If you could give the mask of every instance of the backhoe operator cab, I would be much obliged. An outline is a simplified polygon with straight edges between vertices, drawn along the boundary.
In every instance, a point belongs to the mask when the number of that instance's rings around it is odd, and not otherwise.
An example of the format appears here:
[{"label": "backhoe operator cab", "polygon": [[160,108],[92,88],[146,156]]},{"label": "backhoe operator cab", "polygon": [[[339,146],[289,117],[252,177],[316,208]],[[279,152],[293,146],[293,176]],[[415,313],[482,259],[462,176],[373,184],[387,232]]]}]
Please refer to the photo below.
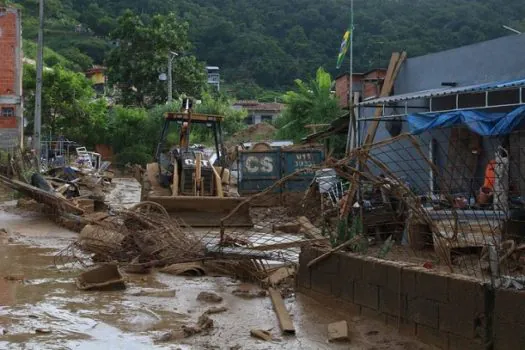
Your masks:
[{"label": "backhoe operator cab", "polygon": [[[220,226],[249,227],[253,225],[250,216],[248,204],[242,202],[246,199],[235,196],[231,196],[229,192],[223,190],[223,186],[229,186],[229,171],[226,167],[226,154],[223,150],[223,145],[221,124],[223,120],[223,116],[194,113],[192,109],[193,101],[185,98],[180,112],[166,112],[160,139],[155,154],[156,163],[148,164],[146,178],[150,185],[151,190],[147,196],[147,200],[161,204],[171,215],[179,217],[187,224],[191,226]],[[193,128],[198,125],[204,126],[212,132],[216,155],[205,154],[205,150],[200,144],[190,148],[190,135]],[[174,122],[179,126],[178,146],[170,147],[166,144],[169,128]],[[229,213],[237,207],[236,215],[221,224],[221,219]]]}]

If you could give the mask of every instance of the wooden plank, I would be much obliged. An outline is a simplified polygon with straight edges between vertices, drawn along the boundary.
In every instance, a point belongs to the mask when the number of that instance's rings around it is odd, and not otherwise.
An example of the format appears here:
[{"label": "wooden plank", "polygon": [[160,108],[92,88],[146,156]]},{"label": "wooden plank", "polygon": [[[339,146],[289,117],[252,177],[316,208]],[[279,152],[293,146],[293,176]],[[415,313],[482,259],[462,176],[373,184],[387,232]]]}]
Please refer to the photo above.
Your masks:
[{"label": "wooden plank", "polygon": [[178,168],[178,164],[176,160],[173,165],[174,165],[173,179],[172,186],[172,196],[178,196],[179,194],[179,181]]},{"label": "wooden plank", "polygon": [[307,238],[314,239],[322,239],[324,238],[321,233],[321,230],[313,225],[310,221],[309,219],[304,216],[302,216],[297,218],[298,223],[301,225],[304,230],[304,234]]},{"label": "wooden plank", "polygon": [[272,301],[273,306],[280,324],[280,328],[284,334],[295,334],[295,329],[291,318],[286,308],[283,300],[279,291],[278,291],[273,288],[269,288],[269,294]]},{"label": "wooden plank", "polygon": [[271,273],[268,277],[263,280],[263,282],[268,284],[272,286],[276,286],[284,280],[291,276],[295,276],[296,270],[293,266],[284,266]]},{"label": "wooden plank", "polygon": [[224,194],[222,186],[222,180],[219,174],[213,165],[212,167],[211,167],[214,174],[214,175],[216,186],[217,197],[221,198],[224,197]]},{"label": "wooden plank", "polygon": [[194,193],[194,195],[199,196],[201,195],[201,179],[202,173],[201,175],[202,166],[202,162],[201,164],[202,157],[201,153],[197,153],[196,156],[195,165],[196,163],[195,172]]},{"label": "wooden plank", "polygon": [[252,247],[249,249],[260,251],[267,251],[285,249],[297,247],[300,247],[304,245],[315,243],[328,243],[328,238],[319,238],[317,239],[313,239],[296,241],[292,242],[280,243],[275,244]]},{"label": "wooden plank", "polygon": [[[407,55],[405,51],[401,54],[395,51],[392,55],[381,91],[380,97],[386,97],[390,95],[393,88],[393,86],[403,62],[406,58]],[[372,144],[375,138],[380,121],[379,118],[381,116],[383,108],[377,107],[374,114],[374,118],[378,118],[377,119],[372,121],[367,133],[364,145],[368,145]]]}]

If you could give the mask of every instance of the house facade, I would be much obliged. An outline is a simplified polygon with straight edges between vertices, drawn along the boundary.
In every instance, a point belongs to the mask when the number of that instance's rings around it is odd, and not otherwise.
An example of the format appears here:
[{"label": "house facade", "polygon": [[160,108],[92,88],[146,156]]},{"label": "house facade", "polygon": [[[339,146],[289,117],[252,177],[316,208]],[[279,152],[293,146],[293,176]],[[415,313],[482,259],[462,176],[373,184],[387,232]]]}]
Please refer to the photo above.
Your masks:
[{"label": "house facade", "polygon": [[253,100],[241,100],[234,103],[233,108],[238,109],[244,109],[248,111],[248,115],[245,119],[245,123],[249,125],[258,124],[265,122],[273,122],[281,114],[284,109],[284,104],[273,102],[260,102]]},{"label": "house facade", "polygon": [[[363,99],[358,108],[359,130],[359,137],[362,143],[366,136],[377,108],[381,108],[381,121],[378,125],[375,142],[389,139],[405,132],[414,132],[413,116],[426,115],[436,118],[447,113],[461,113],[470,111],[486,113],[489,118],[496,118],[498,114],[510,113],[525,104],[525,35],[511,35],[475,44],[408,59],[404,62],[395,81],[392,96],[381,98]],[[428,159],[443,172],[448,172],[449,177],[458,177],[461,172],[463,177],[472,179],[472,184],[463,183],[452,191],[473,191],[482,186],[487,165],[493,158],[501,145],[518,156],[511,157],[511,162],[518,164],[525,163],[525,156],[518,157],[525,151],[525,135],[522,127],[515,127],[510,134],[500,134],[492,136],[481,136],[467,130],[473,128],[466,123],[458,132],[459,124],[453,127],[430,129],[417,135],[418,140]],[[424,173],[434,176],[433,172],[424,170],[425,164],[414,148],[407,144],[400,143],[387,154],[375,153],[379,160],[387,162],[393,171],[406,174],[412,183],[422,188],[436,189],[439,184],[433,182]],[[520,192],[525,195],[525,181],[522,181]],[[415,174],[414,168],[421,169],[421,173]],[[418,160],[418,164],[405,159]]]},{"label": "house facade", "polygon": [[9,149],[14,147],[21,146],[23,138],[23,117],[22,94],[22,52],[21,29],[21,15],[20,10],[11,8],[0,7],[0,116],[0,149]]},{"label": "house facade", "polygon": [[107,81],[107,77],[105,73],[108,68],[101,66],[94,66],[85,72],[86,77],[90,80],[92,84],[95,91],[100,95],[105,95],[105,89]]}]

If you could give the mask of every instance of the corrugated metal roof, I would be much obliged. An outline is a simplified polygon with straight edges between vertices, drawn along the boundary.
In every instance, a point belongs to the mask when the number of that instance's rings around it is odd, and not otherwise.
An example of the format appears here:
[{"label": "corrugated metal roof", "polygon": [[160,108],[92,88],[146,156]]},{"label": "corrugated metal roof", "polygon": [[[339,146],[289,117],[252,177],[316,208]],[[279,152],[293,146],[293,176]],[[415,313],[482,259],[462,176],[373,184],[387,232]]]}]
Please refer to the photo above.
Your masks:
[{"label": "corrugated metal roof", "polygon": [[359,106],[374,106],[404,101],[412,100],[425,99],[433,97],[441,97],[459,94],[474,93],[482,93],[488,91],[503,90],[522,87],[525,87],[525,78],[523,79],[516,80],[478,84],[460,87],[444,88],[438,88],[403,94],[369,100],[360,103]]}]

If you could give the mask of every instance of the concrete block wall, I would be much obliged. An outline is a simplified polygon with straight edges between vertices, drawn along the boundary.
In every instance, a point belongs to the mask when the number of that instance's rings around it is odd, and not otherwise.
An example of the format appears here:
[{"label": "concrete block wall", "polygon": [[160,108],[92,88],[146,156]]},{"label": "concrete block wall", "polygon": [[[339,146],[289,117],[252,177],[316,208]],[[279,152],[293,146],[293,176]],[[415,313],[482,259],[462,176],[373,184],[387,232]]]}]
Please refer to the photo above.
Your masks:
[{"label": "concrete block wall", "polygon": [[322,253],[315,249],[309,248],[303,250],[300,256],[300,265],[296,282],[298,291],[311,296],[322,302],[328,298],[333,299],[348,310],[350,314],[358,314],[380,320],[398,329],[402,334],[415,336],[425,343],[444,349],[458,350],[479,349],[525,349],[525,293],[506,290],[500,290],[493,292],[490,286],[474,279],[453,274],[441,274],[404,264],[344,253],[336,253],[308,269],[307,263]]}]

